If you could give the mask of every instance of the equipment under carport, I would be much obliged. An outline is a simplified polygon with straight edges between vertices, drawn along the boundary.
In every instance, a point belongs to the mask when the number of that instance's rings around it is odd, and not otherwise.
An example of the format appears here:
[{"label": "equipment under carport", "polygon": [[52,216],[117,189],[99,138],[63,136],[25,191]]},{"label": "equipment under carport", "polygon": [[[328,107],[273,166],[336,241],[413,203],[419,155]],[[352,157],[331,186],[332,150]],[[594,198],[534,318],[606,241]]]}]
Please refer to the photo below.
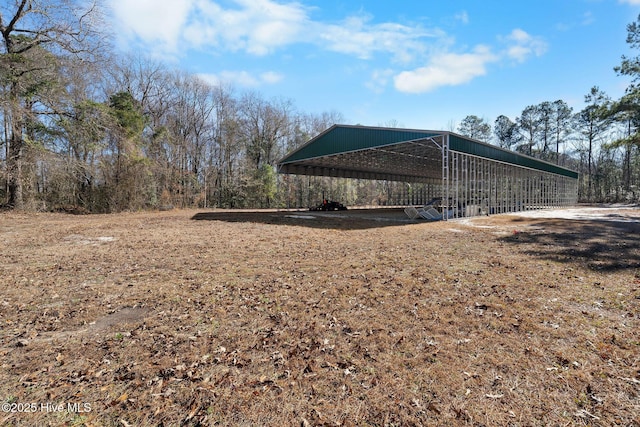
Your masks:
[{"label": "equipment under carport", "polygon": [[309,211],[330,211],[343,210],[347,210],[347,207],[340,203],[335,201],[329,201],[325,199],[324,198],[322,204],[318,205],[314,207],[310,207]]}]

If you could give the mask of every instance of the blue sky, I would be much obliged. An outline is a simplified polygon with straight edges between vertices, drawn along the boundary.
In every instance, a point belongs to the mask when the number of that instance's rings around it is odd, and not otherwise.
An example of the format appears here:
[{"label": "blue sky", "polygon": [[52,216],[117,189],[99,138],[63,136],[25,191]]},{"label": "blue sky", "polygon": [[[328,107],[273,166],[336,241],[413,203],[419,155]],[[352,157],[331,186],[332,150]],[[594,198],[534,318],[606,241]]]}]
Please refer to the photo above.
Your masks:
[{"label": "blue sky", "polygon": [[290,98],[298,110],[305,113],[340,112],[348,124],[381,125],[392,123],[402,127],[441,130],[449,130],[468,115],[478,115],[492,123],[499,114],[515,119],[526,106],[561,99],[578,111],[584,107],[583,99],[592,86],[598,86],[613,98],[620,98],[629,81],[612,71],[623,54],[638,55],[626,45],[626,25],[636,20],[640,12],[640,0],[539,0],[535,1],[473,0],[379,0],[346,1],[336,0],[109,0],[113,26],[119,34],[118,47],[123,51],[140,52],[213,82],[231,84],[237,92],[254,89],[266,98]]}]

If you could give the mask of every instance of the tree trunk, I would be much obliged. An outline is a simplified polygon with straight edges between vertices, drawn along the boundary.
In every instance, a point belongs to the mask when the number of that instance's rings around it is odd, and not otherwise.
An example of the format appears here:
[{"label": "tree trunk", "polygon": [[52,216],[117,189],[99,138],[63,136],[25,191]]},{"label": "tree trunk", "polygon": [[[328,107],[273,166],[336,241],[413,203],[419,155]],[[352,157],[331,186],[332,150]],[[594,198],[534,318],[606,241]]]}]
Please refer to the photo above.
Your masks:
[{"label": "tree trunk", "polygon": [[593,189],[592,186],[592,162],[593,144],[593,140],[591,136],[589,138],[588,161],[588,187],[587,198],[590,203],[592,200]]},{"label": "tree trunk", "polygon": [[12,137],[11,140],[9,150],[9,157],[7,160],[8,168],[8,205],[16,209],[21,209],[24,207],[23,200],[22,173],[22,144],[20,140]]},{"label": "tree trunk", "polygon": [[[10,103],[11,112],[10,137],[8,151],[7,165],[8,177],[8,205],[16,209],[22,209],[24,206],[22,168],[24,145],[22,123],[22,112],[16,95],[10,95],[12,99]],[[11,92],[17,91],[17,88],[12,88]]]},{"label": "tree trunk", "polygon": [[[632,146],[629,141],[625,146],[625,151],[623,161],[623,184],[626,198],[630,190],[631,186],[631,164]],[[628,122],[627,137],[630,138],[632,134],[632,124],[630,119]]]}]

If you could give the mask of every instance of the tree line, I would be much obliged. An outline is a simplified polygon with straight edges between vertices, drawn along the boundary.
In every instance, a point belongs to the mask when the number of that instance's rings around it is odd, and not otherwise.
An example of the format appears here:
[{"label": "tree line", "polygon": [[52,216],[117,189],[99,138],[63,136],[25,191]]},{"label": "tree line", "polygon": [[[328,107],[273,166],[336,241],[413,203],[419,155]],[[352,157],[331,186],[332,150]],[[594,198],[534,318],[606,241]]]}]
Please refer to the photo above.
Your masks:
[{"label": "tree line", "polygon": [[515,121],[504,115],[499,115],[492,126],[487,120],[474,115],[465,117],[456,130],[461,134],[508,149],[576,170],[580,173],[578,200],[592,202],[638,202],[640,195],[640,147],[635,136],[640,118],[637,105],[628,104],[628,95],[618,101],[614,101],[595,85],[584,98],[585,107],[576,113],[564,100],[548,101],[526,107]]},{"label": "tree line", "polygon": [[[277,176],[275,165],[278,159],[335,123],[345,122],[339,111],[311,114],[298,111],[290,99],[268,99],[253,91],[239,93],[230,85],[209,83],[195,75],[171,69],[161,63],[132,56],[114,56],[98,4],[77,3],[73,0],[14,0],[0,9],[0,108],[3,130],[0,140],[0,205],[16,209],[37,210],[75,210],[85,212],[108,212],[175,207],[300,207],[314,205],[325,191],[335,198],[352,205],[389,204],[407,184],[309,177]],[[585,97],[585,107],[576,113],[562,100],[529,106],[514,121],[501,114],[493,124],[476,116],[467,116],[456,129],[458,133],[578,170],[581,175],[579,196],[582,201],[638,201],[640,180],[639,132],[640,112],[638,58],[623,57],[615,72],[633,79],[623,98],[615,102],[595,86]],[[639,47],[638,22],[628,25],[628,42],[634,49]]]}]

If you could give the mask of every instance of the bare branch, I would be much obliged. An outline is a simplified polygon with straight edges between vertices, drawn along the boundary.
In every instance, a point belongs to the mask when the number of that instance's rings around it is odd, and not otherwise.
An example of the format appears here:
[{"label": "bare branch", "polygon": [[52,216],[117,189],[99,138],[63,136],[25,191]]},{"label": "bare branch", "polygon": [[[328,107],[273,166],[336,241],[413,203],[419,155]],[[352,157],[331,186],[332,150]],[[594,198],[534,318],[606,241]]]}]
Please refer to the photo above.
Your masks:
[{"label": "bare branch", "polygon": [[4,36],[6,40],[9,36],[18,20],[20,19],[27,13],[31,10],[32,6],[30,1],[26,11],[24,10],[28,0],[21,0],[20,4],[19,4],[16,12],[7,27],[2,29],[3,36]]}]

